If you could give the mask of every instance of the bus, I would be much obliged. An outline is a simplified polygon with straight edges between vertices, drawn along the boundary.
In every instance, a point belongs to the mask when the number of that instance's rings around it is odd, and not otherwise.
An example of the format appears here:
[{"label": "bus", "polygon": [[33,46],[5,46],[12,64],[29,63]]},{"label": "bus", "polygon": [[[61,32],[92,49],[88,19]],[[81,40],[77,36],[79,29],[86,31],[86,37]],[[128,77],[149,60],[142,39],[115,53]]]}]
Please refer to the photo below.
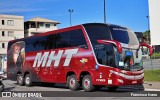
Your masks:
[{"label": "bus", "polygon": [[142,46],[148,47],[151,56],[152,52],[152,47],[147,44],[140,44],[134,32],[128,28],[116,25],[111,24],[95,23],[87,23],[85,24],[79,25],[47,32],[35,35],[30,37],[9,41],[8,45],[7,62],[7,77],[12,80],[16,80],[18,85],[23,85],[30,86],[37,82],[56,83],[64,83],[71,90],[75,91],[82,87],[84,91],[92,91],[97,88],[106,87],[110,90],[116,90],[119,86],[143,84],[144,78],[142,59],[142,52],[140,48]]}]

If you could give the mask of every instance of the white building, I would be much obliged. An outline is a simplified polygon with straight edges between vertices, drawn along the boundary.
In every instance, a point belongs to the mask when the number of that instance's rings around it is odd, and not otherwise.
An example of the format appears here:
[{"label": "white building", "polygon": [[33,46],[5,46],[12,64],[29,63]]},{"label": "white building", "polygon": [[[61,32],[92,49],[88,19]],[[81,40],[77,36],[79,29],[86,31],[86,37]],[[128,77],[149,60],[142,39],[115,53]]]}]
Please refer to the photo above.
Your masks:
[{"label": "white building", "polygon": [[19,38],[23,38],[24,36],[24,18],[23,16],[7,15],[0,14],[0,68],[4,69],[5,71],[6,67],[6,59],[7,49],[8,41]]},{"label": "white building", "polygon": [[151,45],[160,45],[160,0],[148,0],[149,8],[149,17],[150,29],[151,41]]},{"label": "white building", "polygon": [[57,25],[57,24],[61,24],[57,21],[55,21],[43,18],[38,17],[34,17],[36,18],[33,18],[29,20],[24,23],[25,37],[30,36],[32,36],[39,33],[43,33],[48,31],[55,30],[58,28]]}]

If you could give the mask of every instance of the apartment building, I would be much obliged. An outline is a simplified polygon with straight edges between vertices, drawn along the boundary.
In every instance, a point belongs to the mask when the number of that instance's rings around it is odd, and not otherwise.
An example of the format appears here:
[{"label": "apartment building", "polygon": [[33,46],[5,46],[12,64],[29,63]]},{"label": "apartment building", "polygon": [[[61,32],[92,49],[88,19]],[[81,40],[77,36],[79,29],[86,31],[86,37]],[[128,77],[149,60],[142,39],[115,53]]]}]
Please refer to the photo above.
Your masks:
[{"label": "apartment building", "polygon": [[25,22],[24,23],[25,32],[24,36],[26,37],[35,35],[36,34],[43,33],[48,31],[55,30],[58,28],[57,25],[57,24],[61,24],[57,21],[55,21],[44,18],[38,17],[34,17],[36,18],[33,18]]},{"label": "apartment building", "polygon": [[1,67],[4,71],[6,68],[6,61],[7,57],[6,59],[7,49],[8,41],[15,39],[22,38],[24,37],[24,17],[22,16],[12,15],[8,15],[0,14],[0,69]]}]

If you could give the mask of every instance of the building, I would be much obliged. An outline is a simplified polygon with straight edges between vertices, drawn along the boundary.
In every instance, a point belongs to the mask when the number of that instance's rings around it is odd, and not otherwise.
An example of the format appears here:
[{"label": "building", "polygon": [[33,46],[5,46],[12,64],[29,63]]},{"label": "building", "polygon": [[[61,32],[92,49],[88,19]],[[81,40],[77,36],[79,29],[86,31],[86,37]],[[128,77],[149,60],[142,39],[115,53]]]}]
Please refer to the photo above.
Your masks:
[{"label": "building", "polygon": [[22,16],[8,15],[0,14],[0,69],[1,67],[4,71],[6,68],[6,59],[7,49],[8,41],[19,38],[23,38],[24,36],[24,17]]},{"label": "building", "polygon": [[48,31],[55,30],[58,28],[57,25],[57,24],[61,24],[57,21],[55,21],[43,18],[38,17],[34,17],[36,18],[33,18],[29,20],[24,23],[25,35],[25,37],[30,36],[32,36],[36,34],[43,33]]},{"label": "building", "polygon": [[160,45],[160,39],[159,41],[160,33],[160,0],[148,0],[149,8],[149,16],[146,18],[148,18],[148,22],[150,31],[151,40],[151,44],[152,46],[159,45]]}]

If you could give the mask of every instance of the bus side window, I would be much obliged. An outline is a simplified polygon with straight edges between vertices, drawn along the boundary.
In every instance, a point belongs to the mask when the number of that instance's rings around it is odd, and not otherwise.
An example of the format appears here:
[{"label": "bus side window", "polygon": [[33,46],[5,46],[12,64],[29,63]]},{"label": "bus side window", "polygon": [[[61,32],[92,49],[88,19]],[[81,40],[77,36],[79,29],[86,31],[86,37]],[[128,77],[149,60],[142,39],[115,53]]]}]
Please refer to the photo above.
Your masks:
[{"label": "bus side window", "polygon": [[53,34],[46,37],[47,38],[45,48],[45,50],[51,49],[55,49],[56,47],[55,48],[56,44],[56,38],[55,40],[56,34]]},{"label": "bus side window", "polygon": [[44,37],[35,37],[28,39],[25,40],[26,46],[26,52],[37,51],[42,50],[46,50],[47,49],[46,45],[47,47],[47,40],[46,36]]},{"label": "bus side window", "polygon": [[69,36],[69,44],[73,47],[78,47],[86,49],[88,49],[88,47],[84,36],[82,30],[79,29],[77,30],[70,31]]},{"label": "bus side window", "polygon": [[74,47],[78,47],[86,49],[88,49],[86,41],[83,34],[82,30],[78,29],[80,30],[74,30],[60,33],[56,35],[54,41],[52,42],[56,42],[56,48],[61,48]]},{"label": "bus side window", "polygon": [[[56,48],[63,48],[70,47],[70,46],[68,42],[69,38],[69,33],[67,32],[64,32],[56,34],[55,40],[56,42]],[[53,42],[54,42],[54,41],[53,40]]]}]

